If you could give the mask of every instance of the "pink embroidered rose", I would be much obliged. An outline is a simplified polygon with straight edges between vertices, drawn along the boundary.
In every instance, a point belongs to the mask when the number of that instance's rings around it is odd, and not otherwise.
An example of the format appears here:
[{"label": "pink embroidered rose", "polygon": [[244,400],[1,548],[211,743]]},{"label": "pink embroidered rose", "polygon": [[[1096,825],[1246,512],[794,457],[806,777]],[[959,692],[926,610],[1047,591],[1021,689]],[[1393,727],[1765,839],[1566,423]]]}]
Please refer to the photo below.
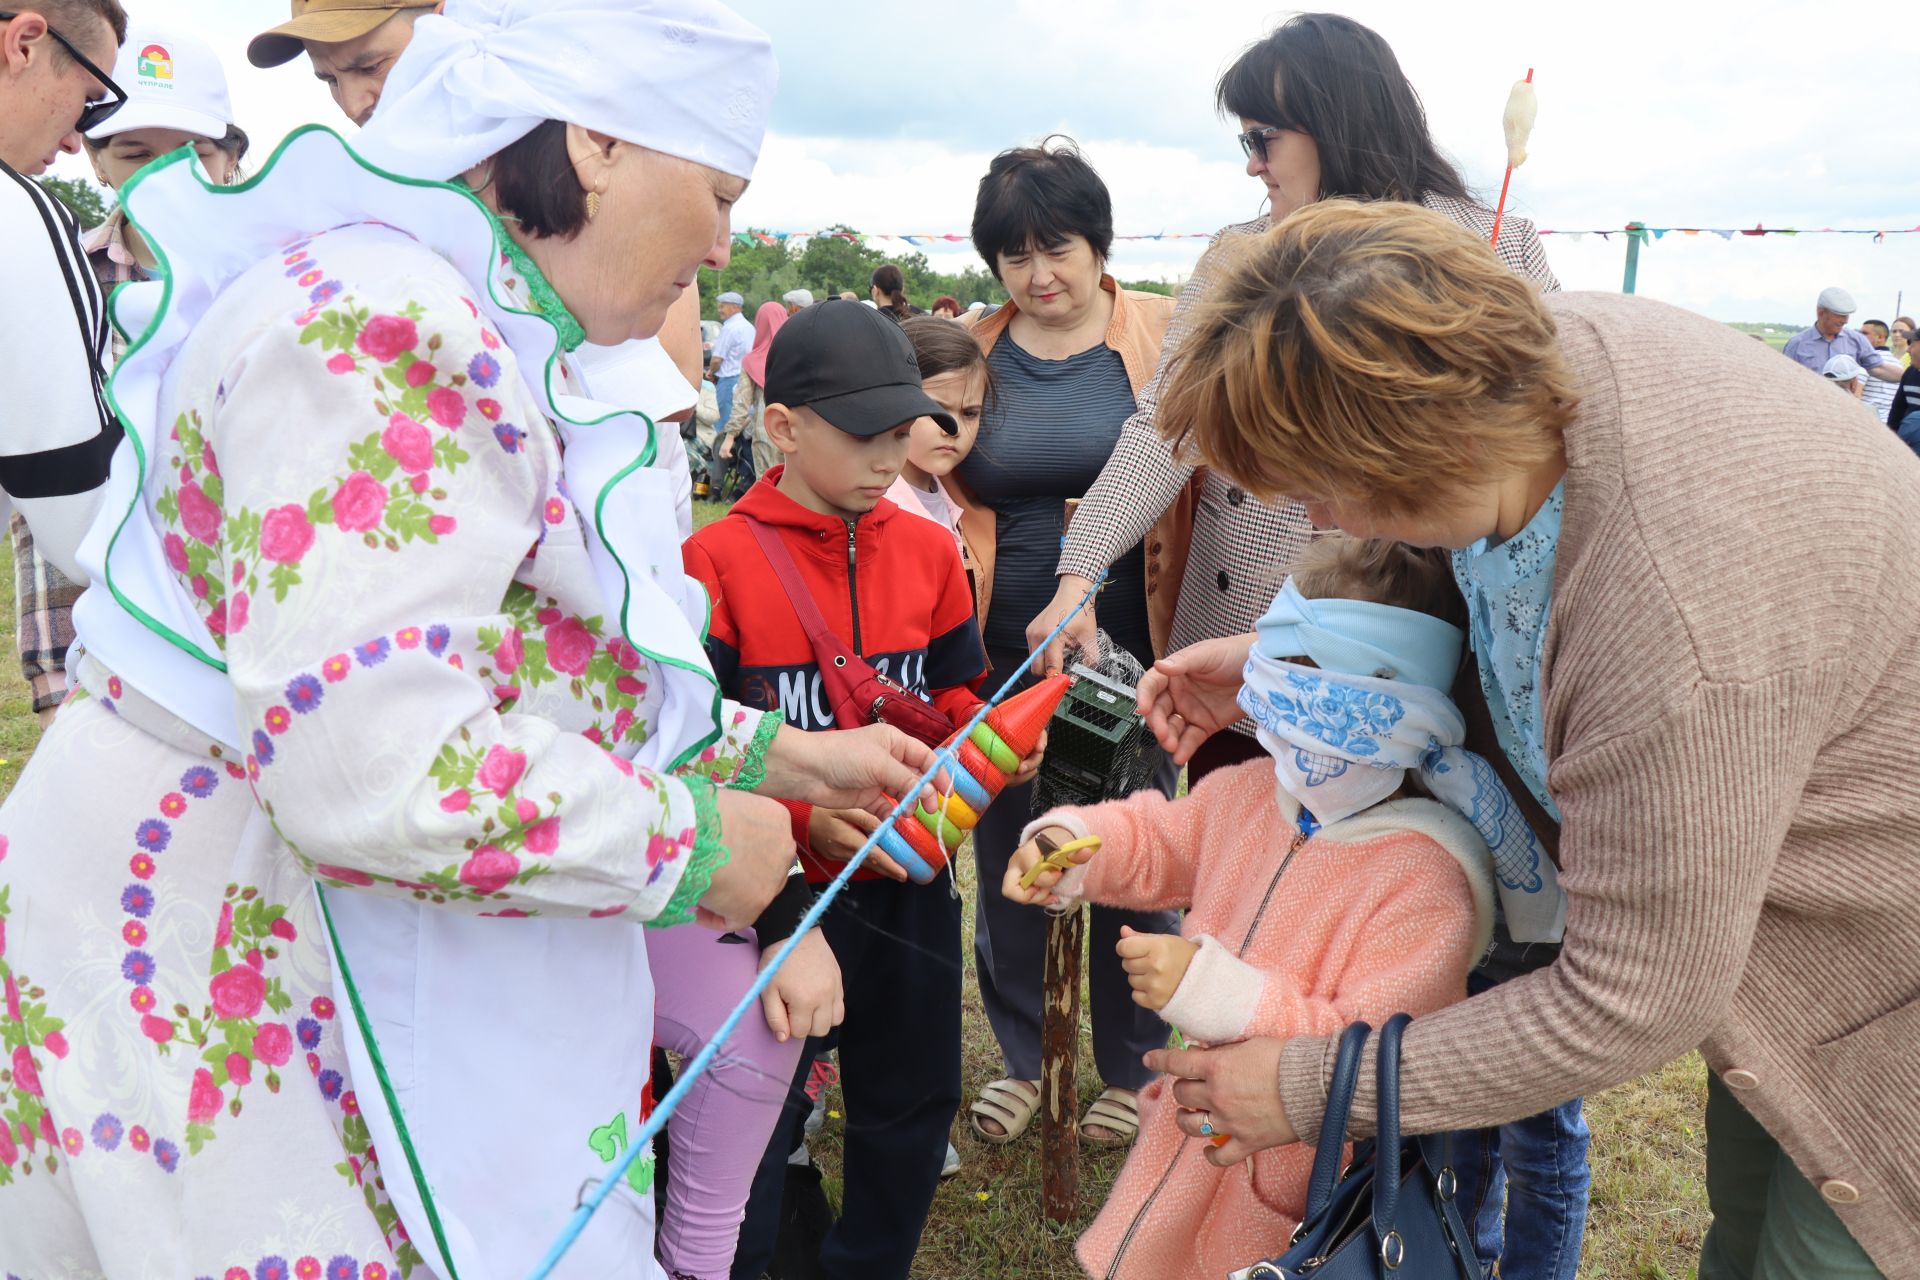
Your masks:
[{"label": "pink embroidered rose", "polygon": [[248,965],[236,965],[215,976],[208,985],[215,1014],[222,1019],[251,1018],[261,1010],[265,992],[265,980],[257,970]]},{"label": "pink embroidered rose", "polygon": [[523,825],[530,824],[539,817],[539,806],[533,801],[524,797],[516,800],[514,807],[516,818]]},{"label": "pink embroidered rose", "polygon": [[314,870],[315,875],[343,883],[364,887],[372,885],[374,881],[371,876],[358,870],[321,864],[316,864]]},{"label": "pink embroidered rose", "polygon": [[427,401],[429,412],[436,423],[450,428],[459,426],[465,419],[467,408],[464,398],[458,391],[451,388],[443,387],[435,389],[428,394]]},{"label": "pink embroidered rose", "polygon": [[268,930],[273,937],[286,941],[294,941],[297,937],[297,930],[289,918],[282,916],[273,921]]},{"label": "pink embroidered rose", "polygon": [[485,419],[490,422],[495,422],[499,420],[503,411],[500,402],[491,398],[481,398],[476,401],[476,407]]},{"label": "pink embroidered rose", "polygon": [[339,375],[351,373],[355,370],[356,365],[352,356],[344,352],[339,352],[331,356],[326,362],[326,368],[332,373]]},{"label": "pink embroidered rose", "polygon": [[501,675],[510,675],[521,666],[524,660],[524,648],[522,635],[518,628],[509,628],[500,643],[495,649],[493,655],[496,668]]},{"label": "pink embroidered rose", "polygon": [[205,620],[208,630],[216,635],[226,635],[228,628],[227,623],[228,603],[223,600],[210,611]]},{"label": "pink embroidered rose", "polygon": [[403,414],[394,413],[381,437],[381,444],[384,450],[396,459],[407,472],[414,473],[426,471],[433,465],[433,447],[431,438],[425,426]]},{"label": "pink embroidered rose", "polygon": [[631,709],[622,708],[616,713],[612,726],[612,738],[617,742],[624,740],[636,719]]},{"label": "pink embroidered rose", "polygon": [[231,902],[225,902],[222,906],[216,925],[216,935],[214,941],[216,949],[226,947],[231,940],[233,909]]},{"label": "pink embroidered rose", "polygon": [[446,813],[459,813],[464,812],[470,803],[470,793],[462,787],[449,793],[440,800],[440,806]]},{"label": "pink embroidered rose", "polygon": [[520,868],[518,858],[492,844],[478,847],[459,869],[458,878],[481,894],[496,893],[517,875]]},{"label": "pink embroidered rose", "polygon": [[230,1081],[238,1084],[250,1083],[251,1076],[251,1061],[243,1054],[236,1052],[228,1054],[225,1063]]},{"label": "pink embroidered rose", "polygon": [[215,453],[210,442],[203,442],[201,457],[201,461],[205,470],[216,478],[221,476]]},{"label": "pink embroidered rose", "polygon": [[218,539],[221,516],[219,509],[197,484],[188,484],[179,491],[178,498],[182,525],[190,536],[203,543],[211,545]]},{"label": "pink embroidered rose", "polygon": [[249,617],[250,599],[246,592],[238,592],[230,599],[227,615],[226,633],[230,635],[239,633],[246,625]]},{"label": "pink embroidered rose", "polygon": [[623,914],[628,908],[626,903],[611,907],[596,909],[589,912],[589,917],[595,919],[612,917]]},{"label": "pink embroidered rose", "polygon": [[437,536],[446,536],[455,531],[457,524],[455,517],[444,515],[434,515],[429,518],[429,530]]},{"label": "pink embroidered rose", "polygon": [[410,490],[416,494],[425,493],[431,484],[429,476],[424,470],[410,476],[408,482]]},{"label": "pink embroidered rose", "polygon": [[9,972],[5,977],[4,984],[5,1003],[8,1019],[15,1022],[22,1021],[22,1011],[18,987],[13,975]]},{"label": "pink embroidered rose", "polygon": [[194,575],[190,580],[190,588],[196,598],[205,599],[209,593],[209,587],[205,575]]},{"label": "pink embroidered rose", "polygon": [[255,947],[246,951],[243,958],[255,971],[262,971],[264,966],[264,957],[261,951]]},{"label": "pink embroidered rose", "polygon": [[678,844],[671,838],[662,834],[655,834],[650,838],[645,857],[646,864],[651,868],[676,859],[680,851]]},{"label": "pink embroidered rose", "polygon": [[42,1089],[35,1065],[31,1057],[28,1046],[23,1044],[15,1048],[11,1056],[14,1089],[34,1096],[42,1096]]},{"label": "pink embroidered rose", "polygon": [[18,1149],[12,1138],[11,1126],[0,1120],[0,1165],[11,1167],[18,1161]]},{"label": "pink embroidered rose", "polygon": [[433,381],[435,376],[435,368],[431,362],[426,360],[417,360],[407,368],[405,379],[409,388],[417,388]]},{"label": "pink embroidered rose", "polygon": [[560,609],[551,605],[537,612],[536,619],[542,626],[549,626],[560,621],[564,615]]},{"label": "pink embroidered rose", "polygon": [[557,851],[560,829],[560,818],[556,816],[545,819],[528,827],[525,834],[525,847],[530,854],[551,855]]},{"label": "pink embroidered rose", "polygon": [[287,1027],[280,1023],[270,1023],[262,1026],[256,1031],[252,1044],[254,1055],[262,1062],[270,1066],[281,1066],[289,1059],[292,1043],[292,1037]]},{"label": "pink embroidered rose", "polygon": [[261,553],[267,560],[284,564],[297,564],[314,544],[315,531],[302,506],[295,504],[287,504],[270,510],[263,515],[260,539]]},{"label": "pink embroidered rose", "polygon": [[201,1067],[194,1074],[190,1091],[188,1110],[188,1120],[190,1124],[211,1122],[218,1114],[223,1103],[223,1096],[213,1082],[210,1070]]},{"label": "pink embroidered rose", "polygon": [[64,1059],[68,1052],[68,1044],[63,1034],[59,1031],[49,1032],[44,1041],[44,1046],[56,1059]]},{"label": "pink embroidered rose", "polygon": [[418,341],[417,329],[413,320],[393,315],[380,315],[372,318],[362,330],[355,341],[358,349],[379,361],[390,362],[401,354],[414,348]]},{"label": "pink embroidered rose", "polygon": [[639,698],[645,695],[648,686],[644,682],[630,676],[624,676],[616,677],[615,685],[616,690],[631,697]]},{"label": "pink embroidered rose", "polygon": [[388,497],[388,489],[369,473],[358,471],[347,477],[333,496],[331,504],[336,525],[343,531],[359,532],[374,529],[381,523]]},{"label": "pink embroidered rose", "polygon": [[522,776],[526,767],[526,754],[495,743],[490,747],[474,777],[478,785],[490,790],[499,798],[504,798]]},{"label": "pink embroidered rose", "polygon": [[184,541],[178,534],[168,533],[163,540],[164,553],[168,564],[177,573],[188,573],[190,568]]},{"label": "pink embroidered rose", "polygon": [[638,668],[640,661],[640,655],[624,638],[616,637],[608,642],[608,652],[618,666],[625,671],[632,671]]},{"label": "pink embroidered rose", "polygon": [[545,634],[548,662],[556,671],[575,676],[584,675],[597,643],[578,618],[570,617],[546,628]]}]

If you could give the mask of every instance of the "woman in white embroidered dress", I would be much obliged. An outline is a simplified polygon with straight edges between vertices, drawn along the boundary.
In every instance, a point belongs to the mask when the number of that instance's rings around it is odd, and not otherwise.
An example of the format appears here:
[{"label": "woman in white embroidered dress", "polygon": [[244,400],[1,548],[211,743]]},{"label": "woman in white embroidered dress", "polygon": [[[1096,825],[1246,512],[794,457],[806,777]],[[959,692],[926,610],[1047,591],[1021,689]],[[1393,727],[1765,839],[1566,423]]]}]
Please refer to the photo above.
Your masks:
[{"label": "woman in white embroidered dress", "polygon": [[[743,789],[845,806],[900,793],[931,755],[889,729],[837,735],[829,758],[777,722],[720,702],[700,654],[705,602],[680,574],[669,486],[651,467],[651,423],[570,398],[567,345],[648,336],[699,266],[725,263],[729,218],[762,138],[775,69],[764,35],[709,0],[453,0],[416,32],[404,133],[363,132],[365,147],[438,147],[467,154],[486,206],[459,187],[394,180],[322,129],[295,133],[245,188],[210,189],[177,152],[129,182],[122,199],[169,279],[123,290],[117,318],[135,337],[113,390],[127,428],[106,511],[82,552],[101,587],[81,602],[82,685],[0,813],[0,1265],[23,1276],[343,1280],[524,1275],[645,1119],[652,990],[639,923],[751,921],[792,861],[783,810]],[[654,1277],[650,1159],[641,1159],[556,1273]],[[578,224],[542,238],[516,221],[573,210]]]}]

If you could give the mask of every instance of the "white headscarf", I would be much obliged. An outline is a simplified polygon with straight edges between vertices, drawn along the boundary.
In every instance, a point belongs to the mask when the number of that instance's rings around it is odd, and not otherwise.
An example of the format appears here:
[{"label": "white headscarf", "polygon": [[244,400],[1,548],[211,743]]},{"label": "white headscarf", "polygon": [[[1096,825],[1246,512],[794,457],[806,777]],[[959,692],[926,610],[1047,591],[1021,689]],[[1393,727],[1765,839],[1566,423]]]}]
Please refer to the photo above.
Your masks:
[{"label": "white headscarf", "polygon": [[411,42],[388,76],[377,111],[354,143],[355,150],[382,169],[413,177],[446,180],[465,172],[549,120],[563,121],[749,179],[766,129],[779,74],[769,37],[715,0],[448,0],[443,14],[418,18]]}]

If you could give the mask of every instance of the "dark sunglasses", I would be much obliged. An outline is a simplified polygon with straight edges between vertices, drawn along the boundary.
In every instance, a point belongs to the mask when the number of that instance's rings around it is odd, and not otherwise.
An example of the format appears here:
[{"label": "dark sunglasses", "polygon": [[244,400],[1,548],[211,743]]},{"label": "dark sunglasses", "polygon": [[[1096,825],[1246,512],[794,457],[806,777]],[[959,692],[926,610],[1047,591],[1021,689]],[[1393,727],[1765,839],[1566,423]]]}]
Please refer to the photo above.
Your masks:
[{"label": "dark sunglasses", "polygon": [[1267,157],[1267,148],[1269,139],[1278,134],[1289,130],[1289,126],[1269,126],[1236,135],[1245,155],[1251,159],[1257,154],[1264,164]]},{"label": "dark sunglasses", "polygon": [[[56,29],[49,25],[48,34],[63,47],[76,62],[104,87],[107,96],[99,100],[89,101],[82,111],[74,127],[77,132],[86,133],[109,118],[127,102],[127,94],[108,75],[86,57],[75,45]],[[20,16],[17,12],[0,11],[0,21],[10,21]]]}]

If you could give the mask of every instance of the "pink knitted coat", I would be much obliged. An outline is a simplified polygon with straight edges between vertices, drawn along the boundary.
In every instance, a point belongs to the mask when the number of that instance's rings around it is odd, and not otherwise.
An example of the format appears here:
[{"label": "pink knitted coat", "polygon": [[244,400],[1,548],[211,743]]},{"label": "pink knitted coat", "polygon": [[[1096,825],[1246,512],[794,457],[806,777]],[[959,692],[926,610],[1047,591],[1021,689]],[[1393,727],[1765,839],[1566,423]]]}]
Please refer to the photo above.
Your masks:
[{"label": "pink knitted coat", "polygon": [[[1208,776],[1189,796],[1171,802],[1153,790],[1097,807],[1056,810],[1029,826],[1055,825],[1103,839],[1101,851],[1061,882],[1063,892],[1112,906],[1136,909],[1187,908],[1183,935],[1202,944],[1164,1016],[1192,1040],[1217,1043],[1261,1036],[1330,1035],[1357,1019],[1378,1025],[1396,1011],[1419,1016],[1464,998],[1466,975],[1485,947],[1491,931],[1493,888],[1484,842],[1465,820],[1430,799],[1392,800],[1300,839],[1297,804],[1277,790],[1272,764],[1264,757]],[[1141,1132],[1107,1202],[1076,1248],[1083,1267],[1102,1280],[1217,1279],[1281,1250],[1302,1215],[1313,1151],[1299,1144],[1260,1153],[1237,1167],[1220,1169],[1206,1163],[1203,1143],[1180,1133],[1164,1076],[1140,1093]]]}]

